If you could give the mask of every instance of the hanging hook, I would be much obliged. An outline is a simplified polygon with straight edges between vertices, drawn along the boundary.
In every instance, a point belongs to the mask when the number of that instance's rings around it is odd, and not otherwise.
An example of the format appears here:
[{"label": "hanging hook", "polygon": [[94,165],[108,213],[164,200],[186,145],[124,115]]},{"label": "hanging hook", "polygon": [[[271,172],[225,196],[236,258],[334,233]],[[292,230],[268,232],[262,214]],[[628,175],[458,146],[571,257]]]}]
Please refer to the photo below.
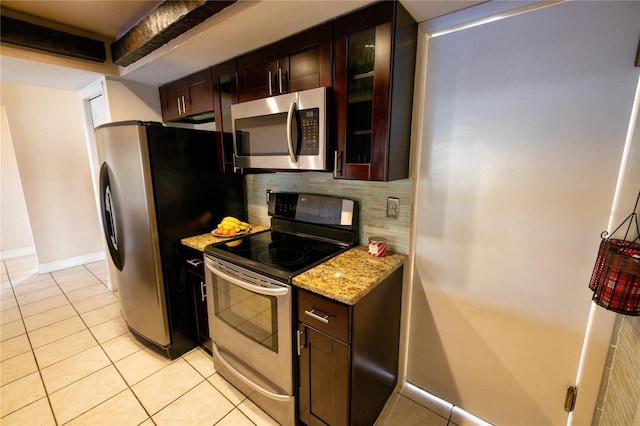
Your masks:
[{"label": "hanging hook", "polygon": [[610,235],[607,231],[601,232],[601,239],[605,239],[615,234],[627,221],[629,222],[626,230],[624,236],[623,240],[627,241],[628,236],[632,226],[635,221],[635,227],[636,235],[635,239],[631,240],[633,242],[640,240],[640,226],[638,222],[637,211],[638,205],[640,201],[640,192],[639,190],[632,213],[626,218]]}]

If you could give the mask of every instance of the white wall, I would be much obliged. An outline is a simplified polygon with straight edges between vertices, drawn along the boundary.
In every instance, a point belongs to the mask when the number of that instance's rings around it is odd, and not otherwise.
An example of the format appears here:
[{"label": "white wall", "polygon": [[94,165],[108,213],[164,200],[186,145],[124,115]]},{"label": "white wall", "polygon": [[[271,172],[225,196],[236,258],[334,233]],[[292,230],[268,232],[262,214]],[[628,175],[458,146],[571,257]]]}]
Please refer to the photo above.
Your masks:
[{"label": "white wall", "polygon": [[24,195],[18,169],[9,126],[6,116],[5,106],[1,105],[0,110],[1,130],[0,143],[0,259],[4,259],[22,256],[35,253]]},{"label": "white wall", "polygon": [[[638,41],[639,2],[568,2],[431,39],[421,54],[426,63],[426,88],[423,117],[417,117],[416,128],[422,128],[417,185],[416,229],[407,374],[408,381],[486,420],[498,424],[565,424],[568,416],[563,410],[565,389],[575,383],[591,302],[588,284],[601,233],[607,227],[639,69],[632,66]],[[600,348],[601,369],[590,372],[600,378],[608,338],[589,343]],[[589,423],[595,397],[580,415],[580,424]]]},{"label": "white wall", "polygon": [[97,213],[95,207],[83,130],[82,113],[76,92],[26,85],[1,82],[2,102],[5,106],[32,231],[36,251],[41,271],[51,270],[76,262],[92,261],[103,257]]}]

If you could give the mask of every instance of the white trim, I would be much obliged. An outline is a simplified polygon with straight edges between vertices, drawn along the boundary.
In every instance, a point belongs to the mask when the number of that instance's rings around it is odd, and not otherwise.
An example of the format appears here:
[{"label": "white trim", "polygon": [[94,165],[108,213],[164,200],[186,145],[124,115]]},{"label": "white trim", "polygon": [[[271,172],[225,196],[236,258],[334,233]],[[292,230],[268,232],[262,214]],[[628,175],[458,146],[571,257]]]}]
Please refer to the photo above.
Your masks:
[{"label": "white trim", "polygon": [[408,382],[406,382],[400,391],[400,394],[446,419],[451,423],[462,426],[491,426],[491,424],[440,398]]},{"label": "white trim", "polygon": [[429,37],[436,37],[447,34],[508,18],[524,13],[561,3],[569,0],[554,0],[548,1],[528,0],[526,1],[493,1],[480,4],[458,12],[445,15],[431,20],[425,21],[425,31]]},{"label": "white trim", "polygon": [[400,394],[446,419],[449,420],[453,411],[454,405],[408,382],[406,382],[400,391]]},{"label": "white trim", "polygon": [[30,247],[26,247],[18,249],[7,250],[0,252],[0,260],[4,260],[27,256],[36,254],[35,247],[31,245]]},{"label": "white trim", "polygon": [[91,254],[75,257],[47,263],[39,264],[38,267],[38,274],[42,274],[73,267],[78,266],[89,263],[100,261],[105,259],[105,252],[97,252]]}]

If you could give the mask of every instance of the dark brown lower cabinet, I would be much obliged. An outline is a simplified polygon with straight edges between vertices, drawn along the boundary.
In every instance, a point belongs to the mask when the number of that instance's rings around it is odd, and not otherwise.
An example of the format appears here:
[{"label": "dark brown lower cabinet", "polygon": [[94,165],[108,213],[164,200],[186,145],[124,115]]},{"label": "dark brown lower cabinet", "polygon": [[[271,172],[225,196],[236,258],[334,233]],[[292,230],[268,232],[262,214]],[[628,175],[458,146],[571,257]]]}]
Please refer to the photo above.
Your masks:
[{"label": "dark brown lower cabinet", "polygon": [[299,421],[307,425],[373,425],[396,385],[398,366],[402,283],[402,268],[400,268],[354,305],[347,305],[298,288],[298,347]]},{"label": "dark brown lower cabinet", "polygon": [[204,270],[203,253],[195,250],[184,247],[183,250],[183,258],[187,284],[191,291],[192,296],[193,320],[193,328],[199,344],[211,354],[212,349],[212,345],[209,333],[208,316],[208,311],[206,299],[207,296],[205,283]]}]

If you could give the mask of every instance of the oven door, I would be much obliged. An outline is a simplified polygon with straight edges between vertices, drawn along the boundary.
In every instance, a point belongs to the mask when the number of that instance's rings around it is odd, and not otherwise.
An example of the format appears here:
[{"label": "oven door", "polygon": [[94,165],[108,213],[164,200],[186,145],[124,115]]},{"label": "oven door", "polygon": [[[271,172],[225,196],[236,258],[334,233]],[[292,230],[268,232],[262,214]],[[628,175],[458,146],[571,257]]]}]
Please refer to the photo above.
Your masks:
[{"label": "oven door", "polygon": [[205,255],[207,294],[214,297],[207,297],[210,332],[213,343],[212,349],[216,370],[244,392],[255,402],[277,419],[267,407],[250,397],[257,394],[259,400],[267,400],[288,407],[284,411],[292,411],[295,407],[293,398],[294,390],[292,340],[292,288],[287,284],[265,277],[219,259]]}]

